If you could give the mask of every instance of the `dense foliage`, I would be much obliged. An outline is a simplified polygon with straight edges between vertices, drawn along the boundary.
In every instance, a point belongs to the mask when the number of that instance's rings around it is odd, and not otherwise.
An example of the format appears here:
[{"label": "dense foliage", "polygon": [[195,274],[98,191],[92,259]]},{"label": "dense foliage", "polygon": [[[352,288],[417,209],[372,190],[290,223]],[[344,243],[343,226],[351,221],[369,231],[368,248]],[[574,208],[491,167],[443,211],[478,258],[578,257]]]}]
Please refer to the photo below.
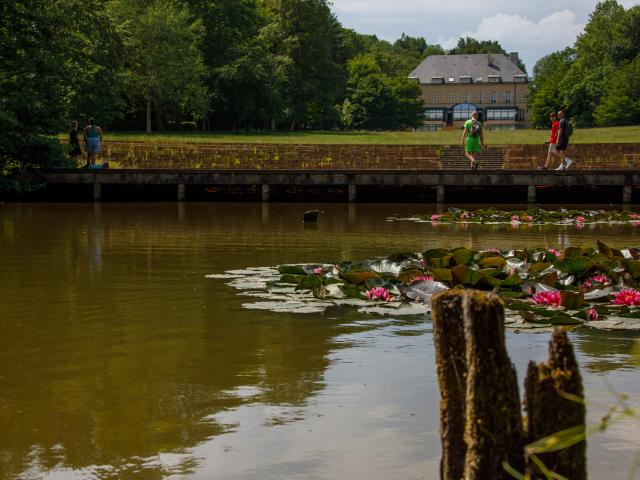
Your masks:
[{"label": "dense foliage", "polygon": [[640,123],[640,92],[638,76],[640,72],[640,5],[626,9],[615,0],[605,0],[597,5],[583,33],[573,47],[549,55],[539,60],[534,68],[534,79],[529,100],[534,124],[541,127],[548,126],[548,113],[566,107],[576,125],[585,127],[596,126],[628,125]]}]

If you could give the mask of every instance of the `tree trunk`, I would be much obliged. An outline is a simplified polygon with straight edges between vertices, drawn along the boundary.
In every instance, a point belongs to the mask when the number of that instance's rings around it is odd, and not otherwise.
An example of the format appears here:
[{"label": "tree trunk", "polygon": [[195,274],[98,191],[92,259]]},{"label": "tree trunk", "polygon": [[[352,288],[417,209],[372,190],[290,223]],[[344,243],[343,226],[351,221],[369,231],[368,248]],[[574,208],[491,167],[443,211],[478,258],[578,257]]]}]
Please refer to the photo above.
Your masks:
[{"label": "tree trunk", "polygon": [[467,446],[464,476],[465,480],[513,480],[503,467],[503,461],[519,471],[524,471],[523,434],[521,408],[515,368],[511,362],[505,346],[504,331],[504,305],[498,296],[490,295],[475,291],[466,291],[463,298],[463,308],[467,366],[466,417],[465,439]]},{"label": "tree trunk", "polygon": [[433,333],[436,357],[436,366],[440,396],[440,428],[442,448],[442,456],[440,466],[440,480],[459,480],[463,477],[465,460],[467,448],[464,440],[466,380],[467,370],[465,356],[465,347],[464,326],[462,312],[462,300],[463,290],[450,290],[437,295],[432,298]]},{"label": "tree trunk", "polygon": [[151,100],[147,98],[146,113],[146,132],[147,134],[151,134],[152,130],[151,117]]},{"label": "tree trunk", "polygon": [[[583,399],[584,395],[581,377],[572,347],[565,331],[555,328],[549,346],[549,360],[545,363],[530,362],[525,383],[525,406],[527,413],[526,429],[528,444],[558,432],[574,427],[585,427],[586,415],[585,403],[577,398],[569,399],[562,393]],[[546,467],[553,472],[573,480],[583,480],[587,479],[586,464],[586,439],[570,447],[553,452],[537,454]],[[532,461],[528,460],[527,473],[531,479],[545,478],[542,472]]]}]

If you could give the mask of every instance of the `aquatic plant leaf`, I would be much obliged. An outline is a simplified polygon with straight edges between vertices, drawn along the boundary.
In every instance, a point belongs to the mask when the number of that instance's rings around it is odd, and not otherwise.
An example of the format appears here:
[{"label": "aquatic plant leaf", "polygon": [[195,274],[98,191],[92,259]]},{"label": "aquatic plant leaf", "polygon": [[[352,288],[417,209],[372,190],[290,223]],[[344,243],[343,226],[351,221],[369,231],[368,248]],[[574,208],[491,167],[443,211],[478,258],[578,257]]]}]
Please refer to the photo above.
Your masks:
[{"label": "aquatic plant leaf", "polygon": [[355,284],[342,284],[338,286],[344,295],[348,298],[360,299],[362,300],[366,299],[365,295],[364,295],[362,290],[358,288]]},{"label": "aquatic plant leaf", "polygon": [[612,292],[612,287],[607,287],[605,288],[595,289],[588,292],[584,294],[584,299],[589,301],[606,299],[607,301],[609,296]]},{"label": "aquatic plant leaf", "polygon": [[297,290],[304,289],[311,290],[322,285],[322,278],[317,275],[313,274],[311,275],[307,275],[302,278],[298,284],[296,288]]},{"label": "aquatic plant leaf", "polygon": [[487,278],[480,271],[474,270],[468,267],[459,265],[452,268],[451,270],[453,282],[456,284],[459,284],[472,286],[476,286],[481,279]]},{"label": "aquatic plant leaf", "polygon": [[445,249],[430,249],[422,253],[422,257],[423,259],[428,260],[434,258],[441,258],[447,255],[448,255],[449,251]]},{"label": "aquatic plant leaf", "polygon": [[413,278],[425,275],[422,269],[412,267],[410,268],[403,268],[397,277],[400,282],[405,283],[410,283]]},{"label": "aquatic plant leaf", "polygon": [[553,287],[558,283],[558,275],[557,271],[552,271],[539,276],[536,280],[539,283],[544,284],[548,286]]},{"label": "aquatic plant leaf", "polygon": [[581,292],[575,292],[566,290],[562,290],[560,293],[560,304],[568,309],[576,309],[582,307],[584,304],[584,294]]},{"label": "aquatic plant leaf", "polygon": [[397,264],[404,262],[408,260],[418,260],[419,258],[417,254],[409,252],[399,252],[401,253],[396,253],[392,254],[387,257],[387,260],[394,263],[399,263]]},{"label": "aquatic plant leaf", "polygon": [[563,253],[564,258],[572,258],[579,257],[583,256],[583,252],[582,248],[578,247],[566,247]]},{"label": "aquatic plant leaf", "polygon": [[538,440],[525,446],[525,453],[529,455],[554,452],[560,450],[565,449],[582,441],[586,438],[586,429],[585,425],[578,425],[558,432]]},{"label": "aquatic plant leaf", "polygon": [[299,265],[282,265],[278,267],[278,272],[282,274],[301,275],[306,275],[307,273],[303,267]]},{"label": "aquatic plant leaf", "polygon": [[495,268],[501,270],[503,269],[507,262],[504,258],[497,256],[487,257],[481,259],[479,263],[482,268]]},{"label": "aquatic plant leaf", "polygon": [[608,257],[608,258],[612,258],[613,256],[613,252],[611,248],[602,242],[598,240],[597,242],[598,248],[599,253],[600,253]]},{"label": "aquatic plant leaf", "polygon": [[460,248],[452,252],[455,263],[459,266],[465,265],[469,265],[473,261],[475,253],[468,249],[464,248]]},{"label": "aquatic plant leaf", "polygon": [[367,267],[374,272],[383,273],[387,273],[396,276],[400,273],[401,269],[401,264],[387,260],[379,260],[368,263]]},{"label": "aquatic plant leaf", "polygon": [[527,271],[531,275],[539,274],[539,273],[543,272],[553,264],[550,262],[537,262],[530,265]]},{"label": "aquatic plant leaf", "polygon": [[554,262],[554,267],[565,273],[574,274],[579,274],[581,275],[587,272],[595,266],[592,260],[586,257],[574,257],[576,258],[571,258]]},{"label": "aquatic plant leaf", "polygon": [[431,258],[427,260],[428,264],[432,267],[437,268],[446,268],[450,266],[451,265],[451,261],[453,257],[450,255],[446,255],[446,256],[439,258]]},{"label": "aquatic plant leaf", "polygon": [[399,287],[400,292],[409,299],[421,301],[425,303],[429,302],[432,295],[449,289],[449,287],[443,283],[437,281],[423,280],[410,283],[409,285]]},{"label": "aquatic plant leaf", "polygon": [[432,271],[433,275],[435,279],[443,282],[447,282],[451,283],[453,279],[451,269],[445,268],[434,268]]},{"label": "aquatic plant leaf", "polygon": [[523,279],[517,274],[512,274],[507,277],[502,283],[503,286],[517,286],[522,284],[523,283]]},{"label": "aquatic plant leaf", "polygon": [[342,272],[342,275],[348,283],[359,285],[363,284],[366,281],[373,278],[379,278],[379,273],[371,271],[351,270],[346,272]]},{"label": "aquatic plant leaf", "polygon": [[558,289],[543,282],[527,282],[523,284],[522,283],[521,288],[523,292],[529,294],[533,294],[541,292],[558,291]]},{"label": "aquatic plant leaf", "polygon": [[280,283],[293,284],[299,284],[302,279],[304,275],[285,274],[280,277],[279,281]]},{"label": "aquatic plant leaf", "polygon": [[627,270],[630,275],[635,279],[640,279],[640,260],[626,260],[624,263]]}]

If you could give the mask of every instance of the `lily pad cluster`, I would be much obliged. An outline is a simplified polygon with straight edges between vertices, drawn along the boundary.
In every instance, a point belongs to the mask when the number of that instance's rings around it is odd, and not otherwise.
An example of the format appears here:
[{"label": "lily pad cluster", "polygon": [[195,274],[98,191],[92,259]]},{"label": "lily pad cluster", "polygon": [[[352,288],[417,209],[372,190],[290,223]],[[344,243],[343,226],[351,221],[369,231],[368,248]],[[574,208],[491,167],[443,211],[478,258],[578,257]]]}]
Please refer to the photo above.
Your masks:
[{"label": "lily pad cluster", "polygon": [[640,213],[628,211],[604,210],[571,210],[563,208],[556,210],[546,210],[539,208],[532,208],[525,210],[507,211],[490,208],[469,211],[458,208],[449,208],[446,212],[437,214],[419,215],[418,220],[445,223],[512,223],[535,224],[574,224],[597,223],[636,223],[640,225]]},{"label": "lily pad cluster", "polygon": [[508,325],[518,328],[533,328],[552,325],[588,325],[598,328],[640,329],[640,248],[615,249],[599,242],[595,248],[569,247],[563,250],[538,248],[503,251],[496,249],[472,250],[465,248],[437,248],[418,253],[397,253],[386,258],[356,262],[347,261],[323,264],[299,265],[283,265],[275,269],[246,270],[247,274],[233,276],[232,286],[245,290],[243,294],[266,299],[262,306],[244,305],[248,308],[266,308],[274,311],[301,312],[318,312],[332,306],[356,306],[362,313],[383,314],[415,314],[428,312],[431,295],[452,288],[472,288],[495,293],[503,298],[508,310]]}]

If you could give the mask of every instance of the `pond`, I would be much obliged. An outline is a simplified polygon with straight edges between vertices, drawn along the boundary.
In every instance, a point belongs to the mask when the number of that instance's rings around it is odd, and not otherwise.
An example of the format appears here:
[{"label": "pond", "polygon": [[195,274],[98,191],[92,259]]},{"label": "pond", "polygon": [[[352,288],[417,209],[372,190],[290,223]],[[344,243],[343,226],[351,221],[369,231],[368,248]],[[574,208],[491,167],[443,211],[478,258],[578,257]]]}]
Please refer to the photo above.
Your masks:
[{"label": "pond", "polygon": [[[438,479],[440,451],[437,386],[430,318],[424,315],[393,318],[364,316],[353,309],[331,308],[322,313],[292,314],[242,308],[248,299],[222,281],[205,277],[228,270],[284,264],[369,259],[400,251],[418,252],[437,247],[485,248],[595,246],[597,239],[617,247],[640,246],[639,225],[536,226],[437,224],[387,220],[434,212],[434,206],[411,204],[288,204],[233,203],[157,204],[35,204],[0,204],[0,478],[49,479],[85,478],[348,479]],[[616,394],[629,393],[631,405],[638,405],[640,368],[630,353],[639,334],[621,331],[609,332],[581,328],[571,333],[582,371],[588,403],[588,424],[594,426],[616,400]],[[605,432],[588,437],[590,478],[625,479],[640,448],[639,419],[614,421]],[[528,361],[545,359],[549,334],[507,331],[507,345],[522,382]],[[302,213],[311,207],[322,210],[317,224],[302,224]]]}]

